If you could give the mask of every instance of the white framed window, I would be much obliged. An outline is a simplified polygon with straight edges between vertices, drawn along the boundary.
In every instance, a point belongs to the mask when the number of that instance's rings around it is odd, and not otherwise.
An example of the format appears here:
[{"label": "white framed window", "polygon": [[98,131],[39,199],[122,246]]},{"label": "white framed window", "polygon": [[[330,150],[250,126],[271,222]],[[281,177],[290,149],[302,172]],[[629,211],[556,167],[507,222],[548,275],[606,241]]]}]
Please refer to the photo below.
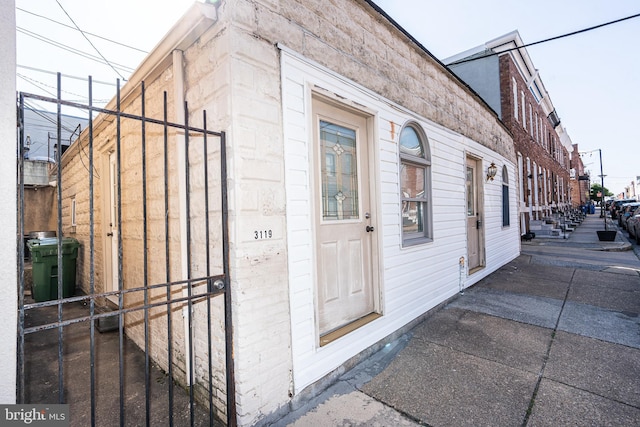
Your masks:
[{"label": "white framed window", "polygon": [[533,104],[529,103],[529,132],[532,138],[534,137],[534,118],[533,114],[532,105]]},{"label": "white framed window", "polygon": [[76,199],[75,197],[71,199],[71,226],[76,226]]},{"label": "white framed window", "polygon": [[513,114],[516,121],[519,121],[518,106],[518,93],[517,82],[515,78],[516,77],[512,77],[513,102],[513,106],[514,110]]},{"label": "white framed window", "polygon": [[526,111],[525,107],[526,105],[525,100],[524,91],[521,90],[521,96],[522,116],[522,124],[524,129],[526,130]]},{"label": "white framed window", "polygon": [[402,246],[410,246],[431,241],[432,237],[431,198],[430,172],[431,162],[428,141],[421,127],[416,123],[407,123],[400,133],[399,147],[400,157],[400,174],[402,237]]}]

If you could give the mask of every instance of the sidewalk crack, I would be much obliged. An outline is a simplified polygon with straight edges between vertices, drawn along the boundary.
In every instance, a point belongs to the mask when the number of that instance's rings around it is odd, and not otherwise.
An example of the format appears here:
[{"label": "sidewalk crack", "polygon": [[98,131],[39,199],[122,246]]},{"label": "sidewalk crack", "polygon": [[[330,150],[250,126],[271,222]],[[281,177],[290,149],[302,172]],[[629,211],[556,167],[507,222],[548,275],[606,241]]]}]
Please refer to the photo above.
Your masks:
[{"label": "sidewalk crack", "polygon": [[551,335],[551,339],[544,357],[542,366],[538,375],[538,378],[523,421],[520,427],[526,427],[534,408],[536,399],[542,379],[543,379],[552,346],[555,340],[559,325],[565,306],[567,302],[569,293],[576,273],[576,269],[574,269],[572,275],[569,285],[565,294],[561,308]]}]

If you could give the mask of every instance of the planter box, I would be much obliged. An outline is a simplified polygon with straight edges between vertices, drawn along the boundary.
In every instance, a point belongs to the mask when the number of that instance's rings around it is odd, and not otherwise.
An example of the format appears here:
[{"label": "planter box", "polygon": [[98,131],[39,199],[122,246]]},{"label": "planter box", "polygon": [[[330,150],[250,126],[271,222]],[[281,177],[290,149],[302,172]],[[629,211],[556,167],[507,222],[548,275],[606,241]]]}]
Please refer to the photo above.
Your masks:
[{"label": "planter box", "polygon": [[600,241],[614,241],[617,233],[617,230],[598,230],[597,232],[599,240]]}]

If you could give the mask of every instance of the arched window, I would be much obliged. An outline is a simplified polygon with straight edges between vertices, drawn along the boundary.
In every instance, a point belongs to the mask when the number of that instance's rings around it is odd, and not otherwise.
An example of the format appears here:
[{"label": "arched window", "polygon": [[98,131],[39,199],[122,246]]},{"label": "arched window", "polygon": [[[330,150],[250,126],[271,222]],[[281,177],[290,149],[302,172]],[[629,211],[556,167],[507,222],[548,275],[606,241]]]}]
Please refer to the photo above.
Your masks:
[{"label": "arched window", "polygon": [[402,236],[403,246],[409,246],[429,241],[432,237],[430,171],[431,162],[428,142],[425,135],[420,126],[415,123],[408,123],[402,130],[400,134],[400,165]]},{"label": "arched window", "polygon": [[509,201],[509,180],[507,167],[503,165],[502,174],[502,223],[503,227],[509,226],[510,222]]}]

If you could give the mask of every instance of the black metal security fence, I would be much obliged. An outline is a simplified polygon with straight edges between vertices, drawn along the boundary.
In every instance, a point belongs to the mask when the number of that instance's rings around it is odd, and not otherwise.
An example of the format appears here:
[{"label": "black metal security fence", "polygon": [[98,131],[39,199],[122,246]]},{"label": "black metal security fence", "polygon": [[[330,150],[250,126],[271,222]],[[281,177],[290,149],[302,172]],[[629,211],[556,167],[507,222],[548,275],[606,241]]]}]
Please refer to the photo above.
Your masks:
[{"label": "black metal security fence", "polygon": [[[225,133],[207,130],[207,114],[203,111],[200,127],[189,126],[189,110],[184,102],[184,125],[168,121],[172,108],[167,91],[153,90],[149,101],[144,84],[122,98],[119,81],[115,100],[104,109],[92,105],[92,80],[88,85],[88,105],[61,99],[61,77],[59,73],[56,99],[25,93],[19,93],[18,153],[19,259],[17,403],[69,404],[71,425],[205,425],[236,424],[231,312],[229,280]],[[25,111],[36,103],[55,110],[57,119],[51,124],[62,141],[63,111],[81,111],[88,123],[80,135],[64,152],[61,145],[55,152],[55,162],[47,164],[49,185],[33,185],[25,174],[33,160],[25,158],[25,140],[29,125],[24,122]],[[55,238],[27,240],[34,226],[34,212],[56,224]],[[54,187],[54,203],[34,202],[34,193]],[[161,119],[149,117],[147,110],[163,115]]]}]

